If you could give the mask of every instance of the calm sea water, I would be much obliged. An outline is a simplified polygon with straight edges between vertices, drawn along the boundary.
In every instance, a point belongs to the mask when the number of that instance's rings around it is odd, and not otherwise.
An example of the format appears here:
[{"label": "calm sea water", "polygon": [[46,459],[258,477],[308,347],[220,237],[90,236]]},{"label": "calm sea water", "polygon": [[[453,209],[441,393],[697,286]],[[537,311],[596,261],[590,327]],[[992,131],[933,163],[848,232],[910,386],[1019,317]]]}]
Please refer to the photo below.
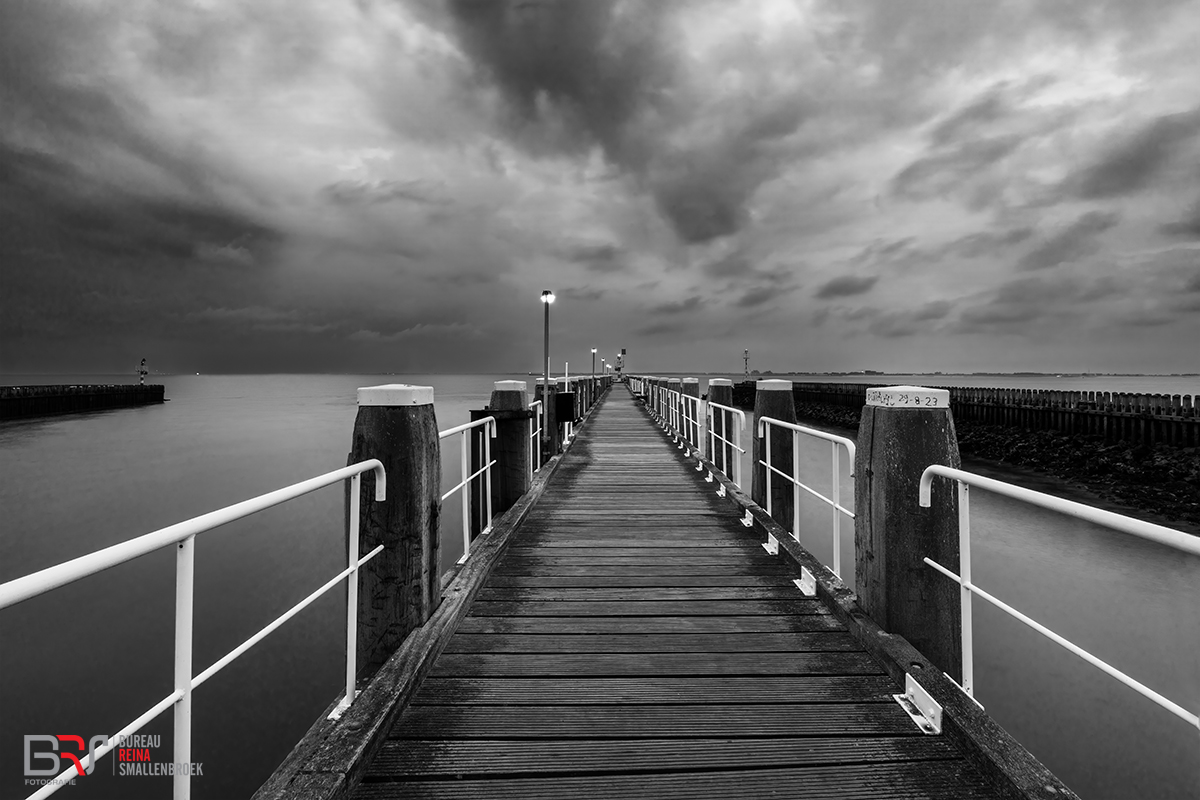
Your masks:
[{"label": "calm sea water", "polygon": [[[355,387],[395,381],[434,385],[439,428],[457,426],[487,402],[493,381],[522,375],[301,376],[184,376],[159,378],[172,401],[163,406],[0,424],[0,582],[344,465],[355,413]],[[971,496],[977,583],[1193,710],[1200,707],[1200,563],[1157,546],[977,492]],[[167,550],[144,557],[0,613],[0,797],[22,797],[21,736],[30,733],[111,734],[171,691],[174,559]],[[1195,797],[1200,783],[1200,754],[1196,731],[1011,620],[976,603],[977,693],[989,712],[1086,798]],[[204,763],[204,776],[192,782],[196,798],[236,798],[252,794],[341,688],[343,600],[335,590],[195,692],[193,758]],[[339,571],[344,560],[340,487],[332,487],[199,537],[197,547],[195,664],[198,672]],[[64,790],[83,798],[165,797],[170,779],[112,776],[114,761],[106,757],[93,775]],[[807,499],[801,509],[805,545],[829,559],[828,508]],[[1035,384],[1045,387],[1188,393],[1196,390],[1158,379],[1124,379],[1139,387],[1095,378],[1095,385]],[[802,469],[819,491],[829,484],[827,445],[804,448]],[[458,537],[456,504],[447,502],[444,535],[450,563]],[[170,758],[170,713],[144,731],[164,737],[158,761]],[[97,381],[106,379],[8,376],[6,383]],[[457,457],[446,452],[444,486],[458,482]],[[842,561],[852,573],[853,545],[846,535]],[[849,505],[853,484],[843,475]]]}]

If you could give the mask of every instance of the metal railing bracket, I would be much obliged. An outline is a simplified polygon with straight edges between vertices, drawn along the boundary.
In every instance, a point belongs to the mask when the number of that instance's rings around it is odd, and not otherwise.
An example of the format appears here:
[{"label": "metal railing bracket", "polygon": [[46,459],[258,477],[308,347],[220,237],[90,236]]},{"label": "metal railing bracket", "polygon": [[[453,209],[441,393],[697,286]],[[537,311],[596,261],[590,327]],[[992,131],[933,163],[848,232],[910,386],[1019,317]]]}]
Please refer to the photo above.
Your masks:
[{"label": "metal railing bracket", "polygon": [[779,550],[778,541],[772,534],[768,533],[767,536],[767,541],[761,546],[771,555],[778,555]]},{"label": "metal railing bracket", "polygon": [[807,597],[816,597],[816,585],[815,578],[808,568],[801,566],[801,578],[793,581],[800,590],[803,595]]},{"label": "metal railing bracket", "polygon": [[942,706],[933,699],[928,693],[911,675],[906,673],[905,693],[893,695],[893,698],[910,717],[922,732],[928,735],[940,735],[942,730]]}]

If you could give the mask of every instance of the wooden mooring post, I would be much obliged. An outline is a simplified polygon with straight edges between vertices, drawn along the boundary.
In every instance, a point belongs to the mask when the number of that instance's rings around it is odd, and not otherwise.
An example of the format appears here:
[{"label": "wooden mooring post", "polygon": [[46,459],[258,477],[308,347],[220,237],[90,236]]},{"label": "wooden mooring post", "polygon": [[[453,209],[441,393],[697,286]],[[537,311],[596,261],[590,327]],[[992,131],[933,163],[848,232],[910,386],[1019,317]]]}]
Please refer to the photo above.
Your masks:
[{"label": "wooden mooring post", "polygon": [[[432,387],[392,384],[358,389],[358,411],[354,425],[348,465],[374,458],[383,463],[388,482],[387,501],[374,502],[374,474],[366,472],[361,479],[359,556],[383,544],[384,550],[359,570],[357,659],[361,670],[374,671],[402,644],[410,632],[424,624],[436,609],[440,596],[439,535],[441,458]],[[350,484],[347,480],[346,517],[349,536]]]},{"label": "wooden mooring post", "polygon": [[542,453],[543,462],[556,455],[561,451],[561,433],[555,408],[558,389],[558,379],[550,378],[548,393],[544,379],[538,379],[535,392],[535,400],[542,401],[543,416]]},{"label": "wooden mooring post", "polygon": [[[491,416],[496,420],[496,437],[491,444],[491,456],[495,463],[491,482],[493,515],[498,515],[508,510],[528,491],[531,477],[529,438],[529,422],[533,415],[529,408],[527,385],[525,381],[496,381],[487,407],[470,411],[472,422]],[[472,536],[478,535],[487,525],[484,493],[487,482],[476,478],[471,487]],[[471,473],[483,468],[484,452],[481,439],[487,432],[482,428],[471,439]]]},{"label": "wooden mooring post", "polygon": [[[791,380],[761,380],[756,383],[754,414],[752,480],[752,499],[765,509],[769,509],[772,517],[786,530],[793,530],[794,498],[793,485],[777,473],[771,476],[769,505],[766,488],[767,471],[763,463],[766,459],[766,437],[759,437],[758,420],[766,417],[793,424],[797,422]],[[788,475],[793,474],[793,436],[792,431],[773,426],[769,430],[772,466]]]},{"label": "wooden mooring post", "polygon": [[923,563],[925,557],[957,570],[959,562],[958,497],[953,483],[936,480],[930,508],[921,508],[915,500],[924,468],[935,463],[959,469],[961,464],[947,390],[903,386],[868,389],[859,429],[855,467],[856,582],[860,605],[884,630],[904,637],[933,663],[957,681],[962,681],[960,587]]},{"label": "wooden mooring post", "polygon": [[[710,438],[712,449],[708,456],[728,477],[736,474],[732,467],[733,460],[741,456],[733,450],[732,445]],[[733,390],[732,381],[728,379],[715,378],[708,381],[708,403],[714,403],[733,408]],[[714,408],[712,416],[712,432],[729,441],[733,441],[733,426],[737,423],[732,412]]]}]

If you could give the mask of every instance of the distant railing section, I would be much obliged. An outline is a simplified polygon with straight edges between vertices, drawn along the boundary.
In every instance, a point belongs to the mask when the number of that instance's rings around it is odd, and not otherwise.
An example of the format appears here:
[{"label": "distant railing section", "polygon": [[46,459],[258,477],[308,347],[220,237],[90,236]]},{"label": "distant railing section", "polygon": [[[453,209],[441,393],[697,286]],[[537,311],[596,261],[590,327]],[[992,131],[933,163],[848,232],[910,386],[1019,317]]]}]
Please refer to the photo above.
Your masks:
[{"label": "distant railing section", "polygon": [[[359,511],[361,474],[370,471],[375,473],[375,502],[386,500],[386,475],[381,461],[371,459],[205,514],[0,585],[0,610],[109,568],[171,545],[176,545],[174,691],[110,737],[92,753],[29,796],[29,800],[47,797],[69,781],[74,771],[88,772],[96,761],[167,710],[174,707],[174,764],[191,764],[191,699],[192,691],[343,580],[347,579],[347,613],[345,693],[333,715],[340,715],[354,700],[357,662],[358,569],[385,549],[381,545],[359,558]],[[194,567],[195,539],[197,535],[347,479],[351,481],[347,568],[199,674],[192,675]],[[185,800],[190,796],[190,771],[180,768],[173,776],[173,798]]]},{"label": "distant railing section", "polygon": [[972,595],[976,595],[1149,699],[1191,725],[1200,728],[1200,717],[1145,685],[976,586],[972,581],[969,488],[973,486],[1043,508],[1156,542],[1200,558],[1200,539],[1179,531],[1013,485],[942,465],[931,465],[925,469],[920,479],[919,505],[930,508],[933,477],[940,476],[956,481],[958,495],[959,535],[959,574],[928,558],[923,559],[926,564],[960,585],[963,690],[973,697],[973,626],[971,605]]},{"label": "distant railing section", "polygon": [[[496,436],[496,420],[489,416],[476,421],[439,432],[439,440],[443,441],[455,435],[460,435],[460,462],[462,478],[458,484],[440,496],[442,502],[457,492],[461,492],[463,553],[458,563],[465,561],[469,554],[471,541],[471,510],[470,506],[471,494],[467,489],[473,480],[482,479],[484,483],[482,495],[484,499],[485,509],[483,528],[481,535],[489,532],[492,524],[492,469],[497,462],[491,458],[491,442]],[[468,475],[471,463],[469,437],[472,431],[483,428],[483,466]]]},{"label": "distant railing section", "polygon": [[[706,425],[708,436],[710,461],[729,479],[739,488],[743,488],[741,456],[747,451],[742,447],[741,435],[746,426],[744,411],[708,400],[706,404]],[[730,433],[728,420],[736,417],[736,423],[732,427],[733,439],[729,438]],[[719,416],[721,421],[718,434],[716,420]],[[717,442],[722,443],[718,448]],[[726,413],[717,414],[718,411]]]},{"label": "distant railing section", "polygon": [[[800,492],[803,490],[829,505],[832,511],[833,560],[832,571],[841,578],[841,515],[854,519],[854,512],[841,506],[839,447],[846,449],[851,466],[855,461],[856,443],[845,437],[764,416],[757,421],[757,434],[764,442],[764,459],[758,462],[765,468],[765,490],[766,510],[769,516],[772,512],[772,473],[777,475],[793,485],[792,512],[792,537],[800,542]],[[831,493],[829,497],[813,489],[799,480],[800,468],[800,453],[799,438],[801,434],[831,442]],[[792,432],[792,471],[790,475],[772,465],[771,426]]]}]

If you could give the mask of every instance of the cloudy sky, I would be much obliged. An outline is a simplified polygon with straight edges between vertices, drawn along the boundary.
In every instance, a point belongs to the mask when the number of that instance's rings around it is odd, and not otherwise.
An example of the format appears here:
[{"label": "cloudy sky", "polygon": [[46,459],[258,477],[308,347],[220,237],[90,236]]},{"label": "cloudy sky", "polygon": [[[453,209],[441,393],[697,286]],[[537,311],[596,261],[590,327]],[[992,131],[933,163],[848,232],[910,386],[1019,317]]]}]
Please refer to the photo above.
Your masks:
[{"label": "cloudy sky", "polygon": [[584,366],[593,345],[606,355],[626,346],[634,371],[740,371],[743,347],[761,370],[1200,371],[1200,16],[1195,2],[1084,0],[823,2],[804,0],[410,0],[2,0],[0,15],[0,371],[129,370],[143,357],[163,371],[527,371],[540,364],[543,288],[554,289],[552,360]]}]

